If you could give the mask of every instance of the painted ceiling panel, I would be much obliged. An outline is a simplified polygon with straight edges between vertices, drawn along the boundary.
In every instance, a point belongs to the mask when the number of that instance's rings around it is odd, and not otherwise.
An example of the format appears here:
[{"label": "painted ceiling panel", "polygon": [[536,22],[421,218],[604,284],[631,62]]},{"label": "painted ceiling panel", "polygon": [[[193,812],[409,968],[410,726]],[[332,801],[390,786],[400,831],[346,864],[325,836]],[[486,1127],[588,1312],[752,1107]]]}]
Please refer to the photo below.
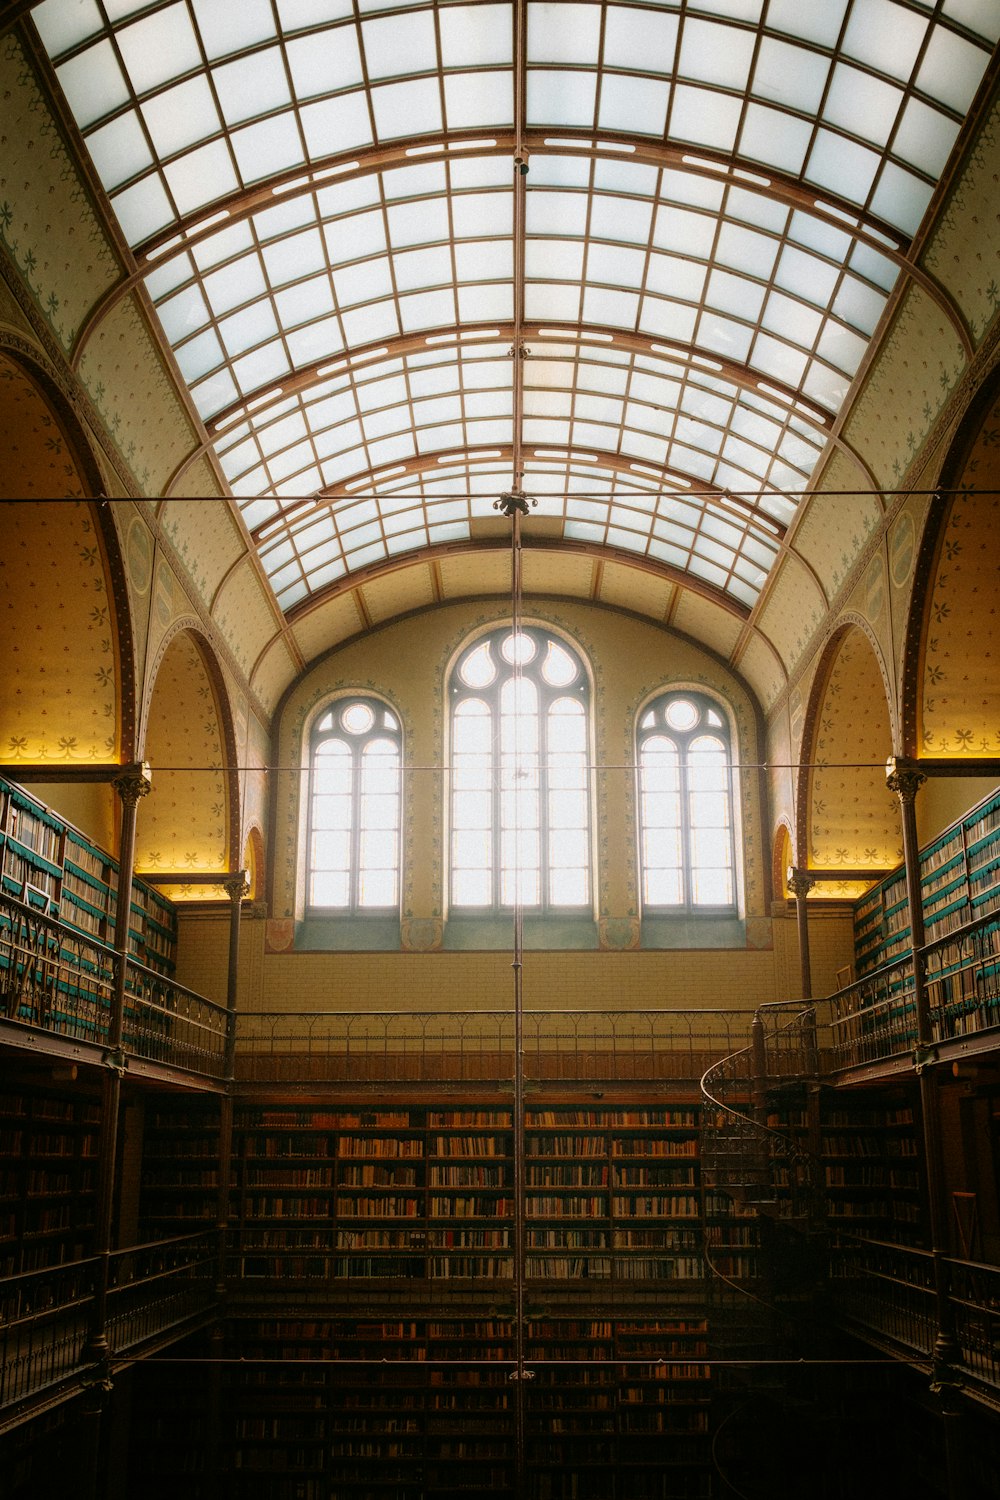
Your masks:
[{"label": "painted ceiling panel", "polygon": [[31,12],[45,49],[198,412],[206,441],[254,540],[280,609],[288,614],[353,574],[434,545],[466,541],[502,492],[524,490],[564,538],[632,552],[680,570],[748,610],[753,607],[826,444],[998,40],[1000,12],[843,0],[840,25],[817,25],[812,6],[445,3],[224,7],[197,0],[155,0],[145,5],[47,0]]},{"label": "painted ceiling panel", "polygon": [[255,663],[274,633],[275,623],[273,606],[249,556],[226,580],[219,592],[213,607],[213,616],[247,676],[251,675]]},{"label": "painted ceiling panel", "polygon": [[826,603],[814,576],[798,558],[790,553],[784,556],[757,622],[761,630],[781,656],[786,670],[790,671],[800,658],[811,636],[825,615]]},{"label": "painted ceiling panel", "polygon": [[664,619],[676,592],[675,586],[665,579],[643,572],[636,568],[610,562],[605,563],[601,577],[599,599],[602,603],[620,606],[646,614],[659,621]]},{"label": "painted ceiling panel", "polygon": [[203,602],[208,605],[225,574],[247,549],[227,503],[223,500],[212,502],[205,500],[171,500],[166,502],[160,512],[161,525],[173,544]]},{"label": "painted ceiling panel", "polygon": [[352,593],[345,593],[328,598],[296,618],[291,634],[304,659],[309,661],[327,647],[332,646],[358,633],[364,624],[355,599]]},{"label": "painted ceiling panel", "polygon": [[786,685],[786,675],[778,655],[765,639],[754,633],[742,652],[737,665],[741,673],[756,694],[765,712],[769,711]]},{"label": "painted ceiling panel", "polygon": [[511,564],[508,550],[441,559],[439,566],[443,596],[448,600],[479,594],[509,593],[511,586]]},{"label": "painted ceiling panel", "polygon": [[374,623],[422,607],[432,605],[435,601],[434,587],[430,568],[426,562],[419,562],[407,568],[401,569],[367,583],[360,588],[366,612]]},{"label": "painted ceiling panel", "polygon": [[251,680],[251,688],[257,694],[268,714],[274,711],[282,694],[297,675],[298,665],[287,640],[279,636],[274,639],[260,660]]},{"label": "painted ceiling panel", "polygon": [[743,622],[716,601],[688,590],[682,590],[671,623],[680,631],[712,647],[727,659],[735,646],[743,628]]},{"label": "painted ceiling panel", "polygon": [[882,508],[877,497],[845,493],[858,485],[857,470],[843,456],[836,456],[824,471],[822,484],[827,493],[815,493],[803,507],[803,513],[794,533],[795,550],[808,561],[820,579],[828,597],[832,599],[842,586],[848,573],[871,533],[881,522]]}]

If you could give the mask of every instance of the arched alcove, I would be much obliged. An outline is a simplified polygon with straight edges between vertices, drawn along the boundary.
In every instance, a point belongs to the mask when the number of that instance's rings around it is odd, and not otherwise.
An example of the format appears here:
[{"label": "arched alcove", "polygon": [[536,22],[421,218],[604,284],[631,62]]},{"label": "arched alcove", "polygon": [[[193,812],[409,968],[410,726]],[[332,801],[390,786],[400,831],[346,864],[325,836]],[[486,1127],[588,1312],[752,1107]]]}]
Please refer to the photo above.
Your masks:
[{"label": "arched alcove", "polygon": [[[191,630],[182,630],[171,638],[158,665],[147,716],[144,756],[152,768],[152,793],[140,806],[136,853],[137,868],[155,880],[155,871],[226,872],[231,866],[233,836],[238,840],[238,817],[233,800],[236,790],[232,732],[204,645]],[[196,898],[204,894],[202,886],[171,888],[175,899]]]},{"label": "arched alcove", "polygon": [[[900,821],[897,799],[886,787],[885,761],[893,752],[893,736],[883,673],[871,641],[859,625],[850,624],[833,639],[815,685],[804,739],[809,767],[800,778],[797,839],[799,864],[818,869],[882,869],[895,866],[902,857]],[[849,892],[824,885],[817,894],[843,895]]]},{"label": "arched alcove", "polygon": [[944,471],[949,491],[937,511],[938,525],[930,530],[922,558],[927,578],[925,590],[916,589],[907,653],[906,744],[911,753],[927,757],[996,756],[1000,750],[1000,680],[996,670],[1000,652],[1000,607],[997,600],[997,565],[1000,524],[1000,386],[995,384],[990,397],[973,408],[959,433]]},{"label": "arched alcove", "polygon": [[100,493],[102,487],[98,467],[87,450],[86,441],[65,404],[37,372],[31,371],[8,351],[0,350],[0,499],[83,499]]},{"label": "arched alcove", "polygon": [[248,831],[244,846],[242,866],[247,875],[248,898],[255,901],[262,899],[264,884],[264,849],[262,835],[258,828],[254,827]]},{"label": "arched alcove", "polygon": [[772,889],[776,900],[788,899],[787,876],[788,869],[794,864],[793,848],[789,827],[782,822],[775,831],[772,856]]}]

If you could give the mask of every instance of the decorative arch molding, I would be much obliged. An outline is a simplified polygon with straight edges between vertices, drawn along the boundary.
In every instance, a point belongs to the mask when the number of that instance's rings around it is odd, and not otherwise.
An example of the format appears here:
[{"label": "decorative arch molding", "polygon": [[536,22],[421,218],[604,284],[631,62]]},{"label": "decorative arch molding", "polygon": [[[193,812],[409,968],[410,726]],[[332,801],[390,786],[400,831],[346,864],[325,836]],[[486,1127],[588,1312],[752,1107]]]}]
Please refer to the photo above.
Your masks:
[{"label": "decorative arch molding", "polygon": [[788,867],[795,864],[794,851],[795,843],[791,826],[787,818],[781,817],[773,831],[771,865],[772,891],[776,899],[789,899],[786,882]]},{"label": "decorative arch molding", "polygon": [[[4,732],[3,756],[6,760],[57,764],[115,763],[134,758],[134,698],[133,645],[121,553],[111,520],[90,499],[72,498],[60,503],[12,499],[4,512],[5,600],[0,646],[5,661],[0,680],[0,711]],[[31,568],[22,566],[23,549],[30,549]]]},{"label": "decorative arch molding", "polygon": [[[976,492],[975,478],[982,459],[988,456],[1000,471],[992,443],[984,437],[990,417],[1000,409],[1000,364],[983,381],[961,417],[940,471],[940,490],[932,498],[915,560],[903,652],[900,717],[902,754],[915,758],[928,751],[926,740],[929,730],[925,720],[926,689],[936,665],[928,662],[927,653],[935,607],[935,584],[942,579],[941,566],[948,543],[948,530],[959,508],[971,501]],[[949,561],[956,564],[955,577],[964,569],[960,546]],[[962,744],[938,747],[938,753],[962,754]],[[995,557],[996,531],[989,532]],[[985,486],[995,491],[1000,481]],[[939,600],[938,605],[948,605],[948,600]],[[977,455],[977,445],[986,451]]]},{"label": "decorative arch molding", "polygon": [[[890,677],[883,652],[869,622],[856,611],[842,613],[825,644],[812,684],[804,719],[795,801],[794,864],[804,871],[815,863],[825,868],[863,868],[869,865],[880,870],[897,863],[902,857],[898,805],[885,788],[884,763],[895,745],[893,699]],[[831,686],[839,661],[853,634],[857,634],[868,648],[882,686],[885,715],[885,747],[870,761],[840,762],[845,768],[838,786],[827,785],[823,755],[825,726],[821,713],[832,696]],[[832,851],[821,851],[822,859],[815,859],[814,836],[816,811],[824,809],[831,789],[837,791],[842,806],[853,782],[855,786],[855,805],[860,805],[857,787],[869,797],[867,830],[856,825],[851,834],[853,848],[837,845],[833,826],[823,831],[833,846]],[[864,694],[864,713],[855,721],[871,728],[876,720],[869,691]],[[884,795],[889,814],[879,820],[875,818],[875,799]],[[884,847],[891,838],[895,840],[891,852]],[[869,843],[862,843],[867,831]]]},{"label": "decorative arch molding", "polygon": [[246,870],[249,884],[248,899],[254,903],[262,900],[265,883],[265,850],[263,833],[258,823],[254,822],[244,830],[243,851],[241,866]]},{"label": "decorative arch molding", "polygon": [[[66,482],[58,494],[40,494],[30,497],[39,499],[102,498],[106,492],[104,476],[85,429],[66,392],[58,382],[41,353],[27,339],[4,327],[0,327],[0,362],[6,360],[30,387],[42,407],[56,427],[72,472],[66,474]],[[23,475],[21,485],[10,493],[9,498],[27,498]]]},{"label": "decorative arch molding", "polygon": [[[208,755],[212,748],[213,729],[216,746],[221,753],[218,775],[223,804],[212,803],[213,815],[222,817],[221,852],[227,870],[239,869],[243,853],[242,804],[235,723],[225,679],[211,643],[196,619],[182,617],[172,622],[161,641],[149,669],[144,697],[140,754],[145,758],[150,749],[151,710],[162,680],[163,668],[169,652],[185,635],[189,638],[199,666],[203,672],[211,694],[212,719],[202,719],[203,754]],[[141,861],[150,875],[158,862],[156,850],[146,850]],[[207,775],[211,764],[206,760],[204,764],[170,767],[179,772],[187,770]],[[155,763],[153,790],[157,789]],[[140,813],[140,833],[143,821]]]}]

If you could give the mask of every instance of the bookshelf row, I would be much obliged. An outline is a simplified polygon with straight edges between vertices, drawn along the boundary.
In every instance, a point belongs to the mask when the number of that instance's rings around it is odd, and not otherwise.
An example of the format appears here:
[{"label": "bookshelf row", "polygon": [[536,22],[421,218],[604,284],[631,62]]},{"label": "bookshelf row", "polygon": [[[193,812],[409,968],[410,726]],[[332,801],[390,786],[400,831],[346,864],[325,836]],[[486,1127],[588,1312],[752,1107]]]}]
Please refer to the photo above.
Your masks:
[{"label": "bookshelf row", "polygon": [[[228,1199],[232,1275],[255,1281],[293,1276],[316,1282],[343,1279],[511,1279],[514,1273],[515,1195],[512,1116],[496,1109],[443,1111],[418,1105],[385,1111],[237,1104]],[[703,1278],[706,1237],[713,1266],[740,1280],[757,1273],[755,1214],[701,1183],[696,1111],[693,1107],[584,1110],[568,1105],[525,1112],[525,1268],[528,1279],[681,1282]],[[819,1177],[831,1221],[850,1217],[859,1233],[919,1244],[923,1191],[912,1106],[895,1095],[882,1113],[864,1094],[855,1108],[831,1107],[821,1123]],[[146,1117],[142,1198],[143,1232],[150,1237],[198,1228],[218,1215],[217,1107],[167,1098]],[[799,1116],[776,1117],[774,1121],[808,1144]]]},{"label": "bookshelf row", "polygon": [[[0,892],[100,943],[114,945],[118,862],[16,784],[0,779]],[[171,902],[144,882],[133,880],[129,927],[129,944],[132,955],[145,965],[169,976],[174,970],[176,955],[176,912]]]},{"label": "bookshelf row", "polygon": [[[222,1375],[219,1451],[225,1471],[237,1475],[240,1496],[280,1499],[309,1494],[346,1500],[396,1494],[439,1497],[491,1493],[513,1500],[517,1389],[510,1378],[515,1356],[514,1322],[499,1315],[486,1318],[370,1318],[365,1321],[294,1317],[231,1320]],[[525,1351],[532,1379],[523,1383],[525,1456],[528,1486],[517,1498],[708,1495],[711,1390],[708,1323],[702,1314],[640,1319],[533,1317],[525,1328]],[[192,1400],[192,1381],[161,1369],[140,1381],[137,1401],[148,1473],[177,1473],[178,1462],[204,1456],[205,1401]],[[187,1406],[188,1442],[177,1445],[177,1409]],[[171,1378],[177,1391],[163,1391]]]},{"label": "bookshelf row", "polygon": [[[1000,908],[1000,790],[991,794],[920,853],[922,900],[926,942],[930,943]],[[910,952],[910,918],[904,869],[900,867],[863,895],[855,905],[854,922],[855,967],[858,978]]]}]

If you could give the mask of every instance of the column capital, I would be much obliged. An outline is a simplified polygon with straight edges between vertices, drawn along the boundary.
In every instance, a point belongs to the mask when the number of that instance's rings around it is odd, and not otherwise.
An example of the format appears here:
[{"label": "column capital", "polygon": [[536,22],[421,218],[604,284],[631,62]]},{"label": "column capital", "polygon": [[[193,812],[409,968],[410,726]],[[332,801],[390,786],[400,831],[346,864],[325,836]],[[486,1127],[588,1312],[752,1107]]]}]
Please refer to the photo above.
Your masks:
[{"label": "column capital", "polygon": [[816,884],[814,877],[804,870],[790,865],[786,874],[786,884],[788,888],[797,899],[804,899]]},{"label": "column capital", "polygon": [[917,763],[902,757],[889,757],[886,763],[886,785],[889,790],[896,793],[903,804],[913,804],[918,790],[927,779],[924,773],[918,769]]},{"label": "column capital", "polygon": [[232,901],[237,902],[242,900],[248,891],[247,871],[238,871],[226,877],[222,883],[224,888]]},{"label": "column capital", "polygon": [[123,804],[135,808],[142,797],[148,795],[151,790],[151,770],[148,763],[142,762],[123,767],[121,774],[111,782]]}]

